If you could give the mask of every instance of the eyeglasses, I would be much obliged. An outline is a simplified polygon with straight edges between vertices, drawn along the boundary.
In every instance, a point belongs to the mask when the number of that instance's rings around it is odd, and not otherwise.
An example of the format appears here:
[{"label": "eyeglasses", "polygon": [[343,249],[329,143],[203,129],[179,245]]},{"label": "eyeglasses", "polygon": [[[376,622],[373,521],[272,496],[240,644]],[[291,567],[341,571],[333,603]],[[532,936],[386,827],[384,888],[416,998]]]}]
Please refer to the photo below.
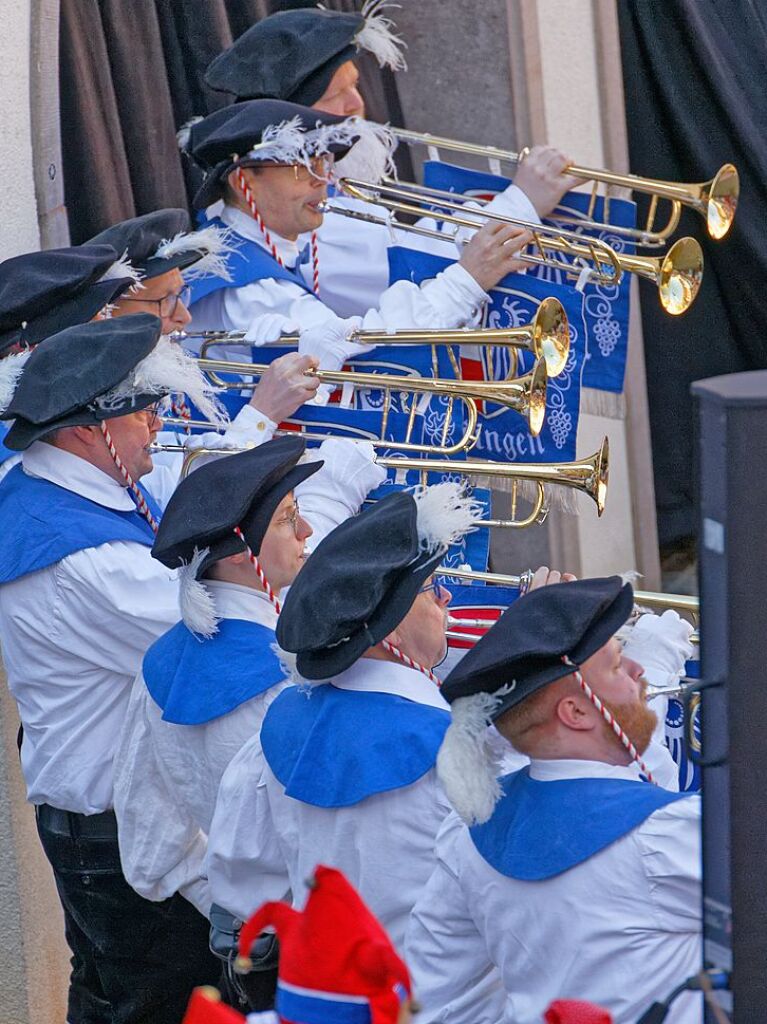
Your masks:
[{"label": "eyeglasses", "polygon": [[329,180],[331,171],[334,163],[332,156],[323,155],[314,157],[309,160],[309,166],[302,164],[293,164],[294,179],[298,182],[308,182],[310,178],[319,179],[326,181]]},{"label": "eyeglasses", "polygon": [[120,298],[119,302],[134,302],[158,306],[160,318],[172,318],[176,312],[180,302],[185,307],[189,306],[191,295],[191,288],[187,286],[177,293],[171,293],[160,299],[146,299],[138,296],[132,297],[124,296]]},{"label": "eyeglasses", "polygon": [[421,588],[418,592],[420,594],[433,592],[434,600],[441,604],[446,603],[450,598],[452,596],[449,590],[435,581]]},{"label": "eyeglasses", "polygon": [[297,500],[291,508],[280,521],[281,524],[288,525],[292,528],[295,535],[298,536],[299,528],[300,510]]}]

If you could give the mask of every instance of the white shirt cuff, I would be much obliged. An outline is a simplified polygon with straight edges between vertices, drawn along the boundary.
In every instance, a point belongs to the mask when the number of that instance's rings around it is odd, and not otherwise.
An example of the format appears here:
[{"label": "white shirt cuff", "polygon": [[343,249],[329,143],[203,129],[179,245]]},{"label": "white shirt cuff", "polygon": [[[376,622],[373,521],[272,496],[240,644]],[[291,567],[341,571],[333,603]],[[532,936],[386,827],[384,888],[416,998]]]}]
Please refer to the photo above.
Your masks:
[{"label": "white shirt cuff", "polygon": [[271,439],[278,425],[257,409],[250,405],[245,405],[237,414],[231,422],[224,435],[226,440],[238,438],[254,442],[259,445]]}]

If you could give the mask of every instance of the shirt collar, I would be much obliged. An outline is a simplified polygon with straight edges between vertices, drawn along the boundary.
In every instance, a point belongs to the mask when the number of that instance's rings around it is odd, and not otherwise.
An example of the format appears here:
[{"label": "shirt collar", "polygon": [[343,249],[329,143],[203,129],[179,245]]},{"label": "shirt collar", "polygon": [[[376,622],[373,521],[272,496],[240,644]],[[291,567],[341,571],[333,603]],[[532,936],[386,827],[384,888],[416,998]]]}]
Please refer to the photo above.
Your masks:
[{"label": "shirt collar", "polygon": [[262,625],[272,630],[276,630],[277,612],[265,594],[247,586],[216,580],[204,580],[205,585],[213,595],[217,614],[223,618],[246,620]]},{"label": "shirt collar", "polygon": [[46,480],[105,507],[120,511],[135,511],[136,506],[129,494],[126,487],[81,457],[42,441],[36,441],[22,453],[22,465],[25,472],[31,476]]},{"label": "shirt collar", "polygon": [[551,781],[575,778],[596,778],[625,779],[638,782],[641,778],[638,766],[634,763],[628,766],[613,765],[603,762],[579,759],[530,759],[530,777],[539,781]]},{"label": "shirt collar", "polygon": [[350,668],[332,678],[333,685],[343,689],[370,692],[386,693],[402,697],[417,703],[443,710],[450,710],[438,688],[422,673],[404,665],[367,658],[361,658]]},{"label": "shirt collar", "polygon": [[[267,245],[263,234],[254,218],[248,213],[230,205],[224,205],[221,215],[221,220],[240,235],[256,243],[263,248],[267,250]],[[278,255],[286,267],[291,268],[295,267],[299,257],[300,250],[298,242],[285,239],[270,229],[269,233]]]}]

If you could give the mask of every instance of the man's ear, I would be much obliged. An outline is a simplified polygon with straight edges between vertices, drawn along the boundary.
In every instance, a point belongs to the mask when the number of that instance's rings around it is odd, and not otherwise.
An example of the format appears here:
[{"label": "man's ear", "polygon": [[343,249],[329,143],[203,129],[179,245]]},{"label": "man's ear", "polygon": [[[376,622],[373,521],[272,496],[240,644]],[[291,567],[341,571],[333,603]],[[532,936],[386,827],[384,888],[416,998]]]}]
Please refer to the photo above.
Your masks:
[{"label": "man's ear", "polygon": [[244,550],[231,555],[221,560],[223,562],[231,565],[238,566],[243,565],[248,559],[248,555]]},{"label": "man's ear", "polygon": [[558,720],[567,728],[577,731],[592,731],[597,724],[594,718],[590,713],[591,705],[584,702],[580,695],[570,695],[562,698],[556,705],[555,714]]},{"label": "man's ear", "polygon": [[70,427],[72,437],[82,444],[92,447],[100,440],[103,445],[101,430],[97,426],[83,425]]}]

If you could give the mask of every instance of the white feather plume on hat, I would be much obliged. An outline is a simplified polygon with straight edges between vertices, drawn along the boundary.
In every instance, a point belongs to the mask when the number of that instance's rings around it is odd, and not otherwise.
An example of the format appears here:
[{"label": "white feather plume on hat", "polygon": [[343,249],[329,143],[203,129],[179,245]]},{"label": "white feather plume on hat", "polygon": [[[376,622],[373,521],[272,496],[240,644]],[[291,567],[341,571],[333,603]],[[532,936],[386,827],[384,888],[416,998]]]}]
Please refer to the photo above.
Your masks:
[{"label": "white feather plume on hat", "polygon": [[205,119],[202,115],[196,115],[183,124],[178,130],[176,134],[177,146],[182,153],[188,153],[191,139],[191,131],[194,125]]},{"label": "white feather plume on hat", "polygon": [[361,11],[365,23],[355,37],[355,42],[359,48],[371,53],[376,59],[381,68],[387,67],[394,71],[408,69],[402,50],[406,45],[402,39],[394,33],[395,26],[392,20],[382,15],[381,11],[387,7],[399,7],[388,0],[366,0]]},{"label": "white feather plume on hat", "polygon": [[110,280],[132,279],[133,283],[131,291],[137,290],[143,287],[141,283],[143,276],[142,272],[133,266],[131,262],[127,250],[115,261],[110,266],[103,275],[99,278],[99,282]]},{"label": "white feather plume on hat", "polygon": [[13,398],[25,364],[32,352],[31,348],[16,353],[10,354],[0,360],[0,412],[4,412],[10,404]]},{"label": "white feather plume on hat", "polygon": [[348,177],[378,183],[385,177],[397,177],[393,156],[398,141],[389,127],[357,117],[351,117],[338,124],[321,126],[309,134],[310,144],[314,144],[316,153],[327,152],[332,144],[348,145],[352,147],[335,166],[336,177]]},{"label": "white feather plume on hat", "polygon": [[186,253],[197,252],[202,254],[198,261],[183,270],[184,281],[189,282],[205,276],[216,276],[230,282],[231,278],[227,263],[227,256],[237,248],[233,243],[234,235],[231,230],[219,228],[213,224],[197,231],[189,232],[180,232],[171,239],[162,241],[154,254],[156,258],[169,258],[173,256]]},{"label": "white feather plume on hat", "polygon": [[186,394],[207,419],[219,425],[225,424],[228,420],[226,411],[215,398],[210,383],[200,370],[195,360],[184,353],[180,345],[166,336],[161,336],[153,350],[133,368],[126,378],[105,393],[94,400],[94,404],[104,411],[123,408],[126,401],[142,394]]},{"label": "white feather plume on hat", "polygon": [[510,687],[506,686],[493,694],[482,692],[455,700],[451,706],[452,721],[444,737],[437,759],[437,772],[450,802],[461,818],[470,825],[483,823],[490,818],[501,791],[498,779],[500,767],[495,750],[489,741],[488,732],[492,713],[499,705],[503,696],[510,692]]},{"label": "white feather plume on hat", "polygon": [[220,618],[217,613],[214,598],[210,591],[197,577],[201,565],[211,550],[207,547],[199,550],[195,547],[192,559],[181,567],[178,574],[179,584],[179,602],[182,619],[189,630],[207,640],[218,632],[218,625]]},{"label": "white feather plume on hat", "polygon": [[476,529],[476,522],[483,512],[483,505],[467,494],[464,482],[445,481],[441,483],[413,489],[412,494],[417,506],[417,529],[421,551],[435,552],[459,541],[468,533]]},{"label": "white feather plume on hat", "polygon": [[240,160],[251,160],[290,165],[295,164],[304,164],[308,166],[309,156],[306,146],[307,133],[302,127],[300,118],[296,116],[290,120],[267,126],[261,134],[261,139]]}]

